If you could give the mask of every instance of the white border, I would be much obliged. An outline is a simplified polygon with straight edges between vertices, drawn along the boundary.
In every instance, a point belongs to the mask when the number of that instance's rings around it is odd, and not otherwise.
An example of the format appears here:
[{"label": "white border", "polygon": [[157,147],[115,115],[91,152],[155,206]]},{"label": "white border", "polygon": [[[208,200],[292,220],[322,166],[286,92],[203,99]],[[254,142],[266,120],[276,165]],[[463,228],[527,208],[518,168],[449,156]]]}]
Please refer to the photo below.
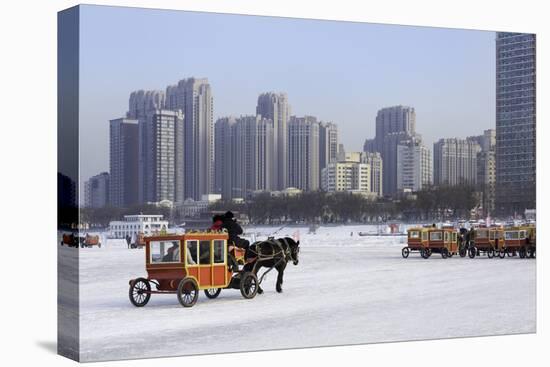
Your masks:
[{"label": "white border", "polygon": [[[19,262],[3,261],[0,268],[3,286],[1,318],[3,351],[0,356],[5,365],[74,365],[69,361],[54,354],[56,335],[56,238],[56,218],[56,12],[77,3],[73,1],[2,1],[0,29],[2,35],[1,80],[2,119],[0,153],[2,164],[1,196],[2,248],[3,260],[26,252],[24,267]],[[461,366],[468,365],[533,366],[544,365],[547,360],[545,348],[550,344],[548,318],[543,318],[543,304],[548,304],[548,291],[543,291],[542,284],[548,278],[544,270],[548,264],[544,257],[548,233],[546,225],[547,190],[542,189],[548,181],[544,157],[549,151],[545,142],[548,135],[548,108],[541,102],[550,100],[548,89],[550,85],[547,69],[550,64],[550,34],[544,1],[526,0],[518,1],[442,0],[328,1],[189,0],[185,1],[150,0],[132,1],[111,0],[93,2],[97,4],[119,5],[266,15],[418,25],[529,32],[537,32],[538,166],[538,215],[540,245],[538,255],[538,311],[537,335],[527,335],[414,342],[271,352],[246,353],[163,359],[117,362],[116,366],[161,366],[179,363],[213,366],[230,365],[252,365],[273,366],[307,364],[326,366],[349,364],[354,365]],[[32,253],[21,247],[21,238],[27,238],[25,243],[32,244]],[[102,367],[111,363],[97,363]]]}]

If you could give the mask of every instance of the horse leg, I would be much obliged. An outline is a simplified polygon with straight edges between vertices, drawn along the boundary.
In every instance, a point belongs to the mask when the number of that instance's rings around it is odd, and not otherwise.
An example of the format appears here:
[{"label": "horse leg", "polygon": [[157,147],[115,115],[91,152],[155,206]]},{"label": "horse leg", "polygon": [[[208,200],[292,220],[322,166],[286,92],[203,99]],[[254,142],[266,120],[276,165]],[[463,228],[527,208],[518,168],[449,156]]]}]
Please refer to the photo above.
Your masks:
[{"label": "horse leg", "polygon": [[[261,266],[258,266],[257,264],[253,266],[252,271],[252,272],[257,276],[259,270]],[[259,283],[258,285],[258,289],[257,293],[260,294],[264,293],[263,292],[263,289],[261,287]]]},{"label": "horse leg", "polygon": [[276,267],[278,274],[276,285],[276,290],[278,293],[282,293],[283,290],[282,289],[283,280],[284,270],[286,267],[286,262],[283,261],[281,264]]}]

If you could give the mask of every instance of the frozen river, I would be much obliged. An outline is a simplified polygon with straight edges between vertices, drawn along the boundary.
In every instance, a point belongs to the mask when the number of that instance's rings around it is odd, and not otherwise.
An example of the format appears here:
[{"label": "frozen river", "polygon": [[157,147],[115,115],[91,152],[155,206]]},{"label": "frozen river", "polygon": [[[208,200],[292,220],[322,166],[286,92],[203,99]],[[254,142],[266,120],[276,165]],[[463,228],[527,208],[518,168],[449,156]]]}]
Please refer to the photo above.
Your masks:
[{"label": "frozen river", "polygon": [[[110,240],[103,248],[80,249],[80,344],[82,361],[133,358],[334,345],[535,332],[536,324],[536,260],[516,258],[491,259],[481,256],[474,259],[455,257],[446,260],[435,254],[427,261],[414,252],[408,259],[401,258],[404,237],[359,237],[356,232],[371,230],[365,226],[320,227],[315,234],[307,234],[308,228],[282,230],[278,235],[301,235],[300,265],[289,264],[286,268],[282,295],[275,292],[276,271],[270,273],[262,285],[265,292],[251,300],[243,299],[238,290],[223,290],[217,299],[207,299],[201,291],[197,305],[191,308],[182,308],[174,295],[152,295],[150,302],[143,308],[136,308],[128,301],[128,280],[146,275],[144,250],[128,250],[122,240]],[[247,228],[246,232],[260,239],[274,229]],[[75,249],[61,248],[67,252]]]}]

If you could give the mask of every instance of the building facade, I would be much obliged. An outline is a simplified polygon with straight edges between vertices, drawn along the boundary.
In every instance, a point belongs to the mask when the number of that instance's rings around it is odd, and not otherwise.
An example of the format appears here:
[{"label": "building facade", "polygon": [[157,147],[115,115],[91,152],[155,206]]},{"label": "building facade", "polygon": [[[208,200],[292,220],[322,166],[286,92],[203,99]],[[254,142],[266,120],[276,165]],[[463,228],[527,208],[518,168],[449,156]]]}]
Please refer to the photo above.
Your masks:
[{"label": "building facade", "polygon": [[496,178],[496,154],[495,150],[496,142],[496,131],[493,129],[489,129],[484,131],[483,135],[468,137],[467,139],[475,142],[479,145],[481,149],[477,156],[477,189],[481,196],[481,203],[484,215],[491,215],[495,212]]},{"label": "building facade", "polygon": [[383,190],[384,194],[392,195],[397,192],[397,148],[399,144],[412,138],[421,139],[416,133],[416,115],[414,107],[403,106],[402,105],[384,108],[378,111],[376,118],[376,134],[374,139],[366,139],[364,146],[364,150],[372,153],[379,152],[382,158],[384,164],[383,177]]},{"label": "building facade", "polygon": [[534,209],[536,205],[536,35],[528,34],[501,32],[496,35],[496,196],[495,200],[496,210],[499,215],[509,215],[525,213],[525,209]]},{"label": "building facade", "polygon": [[383,162],[380,153],[376,152],[375,153],[367,152],[362,152],[361,159],[361,163],[369,164],[370,168],[370,190],[378,196],[381,197],[383,196]]},{"label": "building facade", "polygon": [[145,120],[149,111],[159,109],[163,109],[165,106],[165,94],[163,91],[155,90],[146,91],[142,90],[138,90],[131,93],[129,99],[129,108],[127,114],[127,118],[131,119],[140,120]]},{"label": "building facade", "polygon": [[327,192],[342,192],[340,191],[362,193],[369,195],[372,191],[370,185],[371,177],[370,166],[369,164],[352,161],[342,161],[340,162],[330,163],[322,172],[322,181],[321,185],[323,190]]},{"label": "building facade", "polygon": [[176,204],[184,201],[184,173],[183,152],[184,136],[183,131],[184,117],[181,111],[163,110],[154,110],[149,112],[147,118],[139,123],[139,138],[140,142],[139,149],[139,203],[169,201]]},{"label": "building facade", "polygon": [[184,139],[184,196],[199,201],[202,195],[212,193],[214,189],[214,132],[213,109],[213,96],[210,84],[206,78],[187,78],[179,81],[177,85],[168,86],[166,90],[166,109],[183,111],[184,119],[184,125],[183,129]]},{"label": "building facade", "polygon": [[109,197],[109,173],[105,172],[100,173],[100,174],[93,176],[85,182],[85,207],[90,208],[102,208],[108,206],[110,202]]},{"label": "building facade", "polygon": [[318,190],[320,186],[319,180],[320,176],[319,172],[319,124],[314,116],[307,116],[301,117],[291,116],[288,126],[288,145],[289,149],[288,154],[289,179],[288,186],[297,188],[305,191],[312,190]]},{"label": "building facade", "polygon": [[475,186],[477,183],[477,154],[482,150],[476,140],[468,139],[448,138],[446,139],[441,139],[434,144],[433,176],[435,185],[448,185],[453,186],[462,184]]},{"label": "building facade", "polygon": [[142,234],[148,236],[163,231],[167,231],[169,223],[165,220],[163,220],[163,215],[125,215],[123,221],[111,221],[109,224],[109,236],[112,238],[124,238],[129,236],[135,239],[138,234]]},{"label": "building facade", "polygon": [[397,186],[398,192],[412,191],[413,192],[419,191],[429,186],[433,183],[433,178],[432,155],[430,150],[419,141],[414,138],[408,141],[400,143],[397,148]]},{"label": "building facade", "polygon": [[328,164],[336,162],[338,157],[338,146],[339,142],[338,137],[338,129],[336,124],[329,122],[320,122],[319,129],[319,169],[320,173]]},{"label": "building facade", "polygon": [[256,191],[271,191],[273,168],[274,163],[272,158],[274,141],[273,123],[268,119],[257,116],[242,116],[238,118],[226,117],[218,120],[215,127],[216,155],[215,172],[216,182],[219,187],[219,191],[224,199],[248,198]]},{"label": "building facade", "polygon": [[110,149],[109,161],[110,169],[110,186],[109,190],[110,202],[112,206],[120,208],[135,205],[139,203],[139,186],[138,182],[139,158],[139,129],[138,120],[125,118],[110,120],[110,131],[109,135]]},{"label": "building facade", "polygon": [[271,120],[273,125],[274,142],[272,155],[273,163],[273,172],[271,176],[272,181],[271,186],[277,190],[282,190],[288,186],[288,129],[287,127],[290,115],[290,108],[286,93],[277,93],[270,92],[259,95],[257,103],[256,114],[263,118]]}]

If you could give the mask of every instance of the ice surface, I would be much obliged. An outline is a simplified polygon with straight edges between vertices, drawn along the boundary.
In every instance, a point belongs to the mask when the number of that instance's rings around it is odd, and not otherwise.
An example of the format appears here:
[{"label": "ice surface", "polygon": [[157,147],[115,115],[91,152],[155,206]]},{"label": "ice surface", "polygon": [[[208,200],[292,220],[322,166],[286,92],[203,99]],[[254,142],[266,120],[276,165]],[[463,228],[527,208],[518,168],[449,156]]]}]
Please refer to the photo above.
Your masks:
[{"label": "ice surface", "polygon": [[[152,295],[150,302],[143,308],[136,308],[128,301],[128,280],[146,275],[144,249],[127,249],[124,240],[108,240],[102,248],[80,248],[80,344],[82,361],[134,358],[350,344],[535,332],[536,318],[536,260],[519,258],[491,259],[481,256],[474,259],[455,257],[443,260],[437,253],[427,260],[412,252],[408,259],[401,258],[404,237],[359,237],[358,232],[376,232],[376,226],[333,226],[317,228],[316,234],[308,234],[308,227],[288,227],[277,232],[276,236],[299,236],[301,241],[300,262],[298,266],[288,264],[285,274],[282,295],[275,292],[276,271],[271,272],[262,285],[266,293],[249,300],[243,299],[238,290],[223,290],[217,299],[209,300],[201,291],[197,304],[191,308],[182,308],[174,295]],[[247,236],[262,239],[279,228],[270,227],[245,228]],[[76,250],[63,247],[61,251],[72,252]]]}]

